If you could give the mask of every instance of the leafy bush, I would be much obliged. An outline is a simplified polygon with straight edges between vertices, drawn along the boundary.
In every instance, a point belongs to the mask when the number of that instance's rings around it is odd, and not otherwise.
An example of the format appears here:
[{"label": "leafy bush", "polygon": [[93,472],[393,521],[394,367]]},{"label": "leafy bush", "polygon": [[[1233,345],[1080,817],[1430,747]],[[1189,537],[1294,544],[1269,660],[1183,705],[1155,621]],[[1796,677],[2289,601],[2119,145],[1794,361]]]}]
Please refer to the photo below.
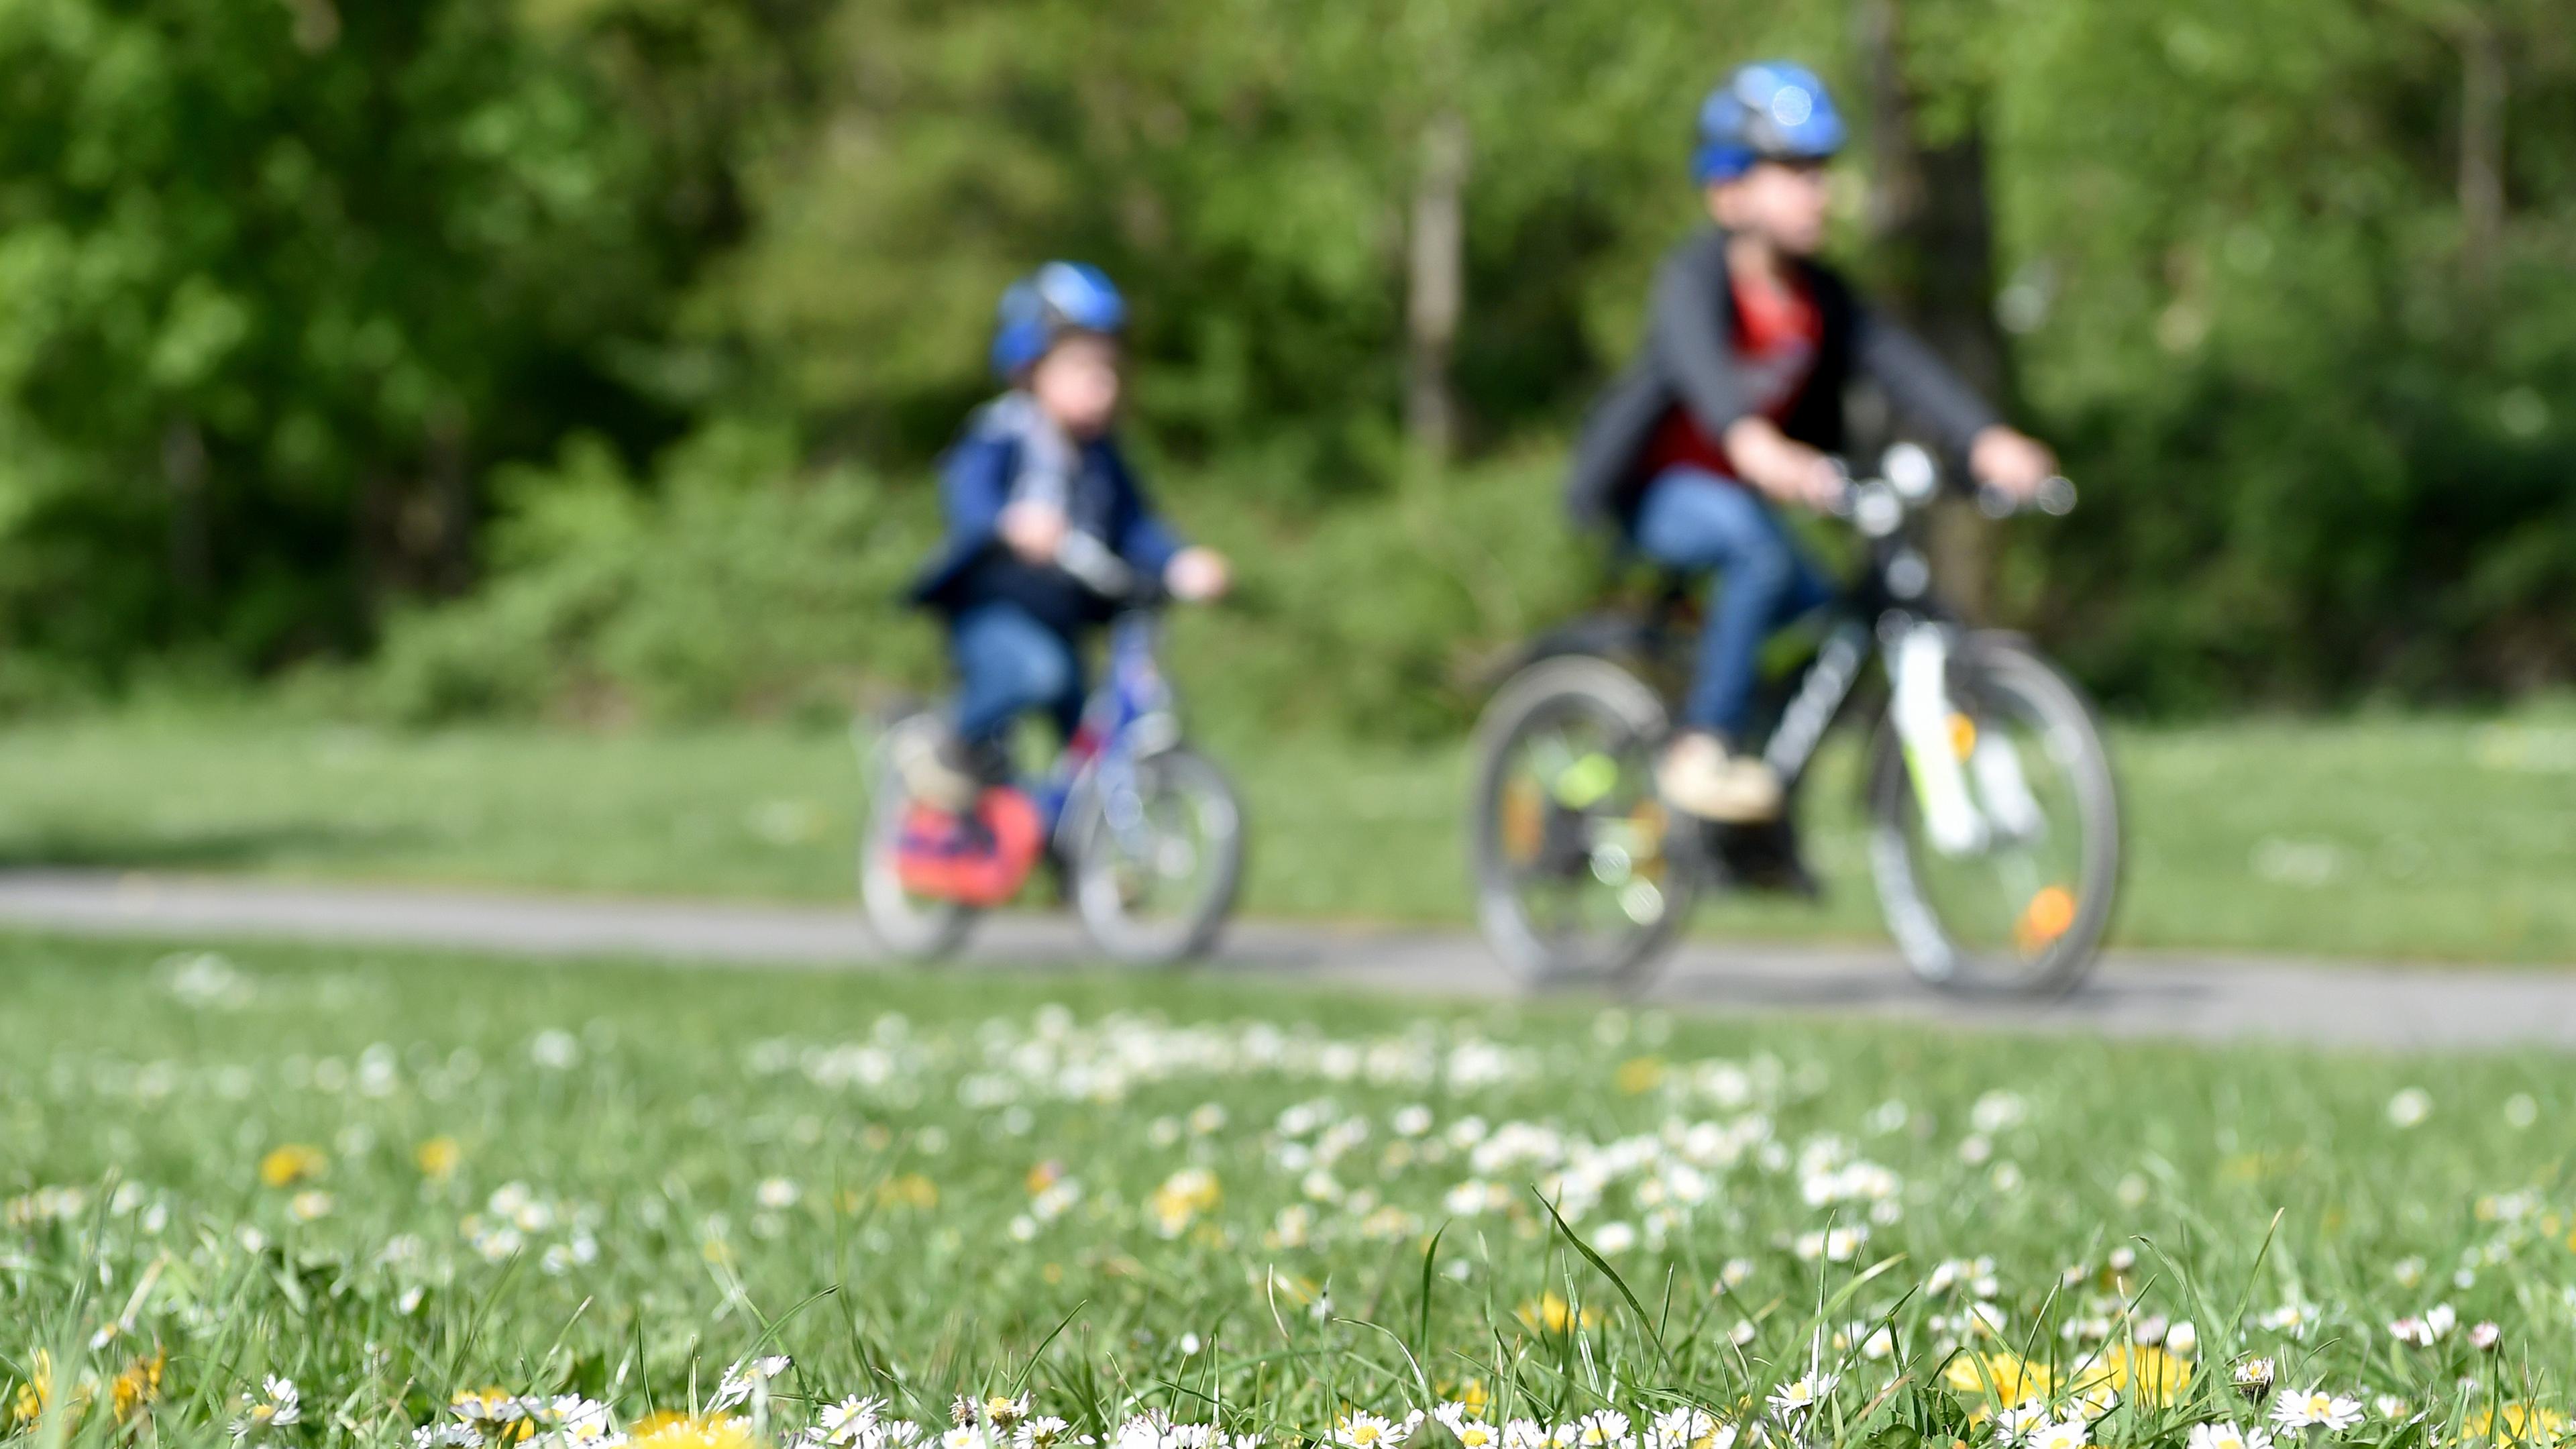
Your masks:
[{"label": "leafy bush", "polygon": [[695,436],[664,455],[649,488],[628,477],[604,443],[576,439],[553,469],[521,468],[503,474],[504,513],[492,528],[492,577],[476,595],[456,604],[413,611],[393,620],[365,691],[376,708],[402,720],[425,721],[480,713],[695,716],[738,710],[846,706],[851,681],[918,681],[927,674],[930,634],[901,617],[894,596],[929,539],[920,508],[894,508],[881,484],[849,467],[801,472],[794,438],[782,431],[728,423]]},{"label": "leafy bush", "polygon": [[[478,715],[681,718],[847,706],[858,697],[937,685],[942,677],[936,626],[902,607],[898,590],[931,549],[938,527],[928,485],[898,491],[847,467],[800,472],[796,441],[784,431],[737,423],[715,427],[670,450],[647,483],[630,477],[601,442],[576,440],[553,467],[507,472],[486,584],[469,599],[397,615],[357,691],[370,711],[415,723]],[[1425,476],[1313,522],[1286,522],[1241,504],[1233,478],[1202,474],[1171,490],[1168,508],[1185,530],[1234,554],[1242,581],[1237,597],[1216,609],[1181,611],[1172,658],[1196,713],[1211,720],[1419,737],[1456,729],[1478,704],[1484,672],[1523,636],[1580,604],[1598,572],[1588,548],[1565,528],[1552,450],[1462,473]]]}]

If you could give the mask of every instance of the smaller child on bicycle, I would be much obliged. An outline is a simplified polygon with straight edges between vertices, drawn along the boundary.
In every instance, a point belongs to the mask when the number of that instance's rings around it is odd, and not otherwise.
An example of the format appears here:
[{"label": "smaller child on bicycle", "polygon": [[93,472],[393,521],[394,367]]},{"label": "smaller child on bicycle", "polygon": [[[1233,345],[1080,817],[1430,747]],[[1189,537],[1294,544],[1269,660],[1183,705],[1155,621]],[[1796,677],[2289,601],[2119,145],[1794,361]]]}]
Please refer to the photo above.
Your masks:
[{"label": "smaller child on bicycle", "polygon": [[1702,103],[1693,171],[1712,223],[1669,254],[1657,276],[1641,355],[1597,406],[1577,446],[1569,495],[1578,518],[1609,523],[1643,554],[1668,568],[1719,571],[1679,728],[1658,766],[1658,791],[1669,805],[1702,819],[1743,824],[1777,817],[1783,785],[1747,740],[1761,646],[1773,629],[1832,599],[1832,588],[1796,546],[1775,510],[1779,505],[1830,506],[1845,484],[1826,452],[1842,445],[1844,383],[1865,374],[1988,484],[2020,497],[2035,491],[2056,466],[2045,447],[2009,427],[1921,343],[1856,298],[1837,274],[1817,261],[1830,203],[1824,167],[1842,145],[1845,130],[1820,80],[1797,64],[1768,62],[1739,67]]},{"label": "smaller child on bicycle", "polygon": [[1042,709],[1070,741],[1086,699],[1084,644],[1118,603],[1066,563],[1108,556],[1188,602],[1214,599],[1229,588],[1231,568],[1220,553],[1186,543],[1157,516],[1114,436],[1122,389],[1123,298],[1102,271],[1079,263],[1054,260],[1011,286],[1001,299],[990,355],[993,370],[1009,389],[974,413],[940,465],[945,539],[910,591],[911,600],[944,616],[959,686],[944,738],[915,738],[894,760],[913,799],[954,814],[968,809],[985,786],[1007,781],[1009,732],[1022,715]]}]

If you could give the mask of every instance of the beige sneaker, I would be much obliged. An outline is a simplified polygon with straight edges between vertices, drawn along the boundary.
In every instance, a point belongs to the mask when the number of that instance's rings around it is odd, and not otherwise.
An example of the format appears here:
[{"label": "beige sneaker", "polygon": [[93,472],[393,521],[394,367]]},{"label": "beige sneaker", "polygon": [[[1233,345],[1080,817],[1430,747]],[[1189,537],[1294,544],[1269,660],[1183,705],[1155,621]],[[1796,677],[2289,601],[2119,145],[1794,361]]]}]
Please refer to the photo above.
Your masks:
[{"label": "beige sneaker", "polygon": [[1675,808],[1705,820],[1734,824],[1758,823],[1775,819],[1781,810],[1782,786],[1775,772],[1757,757],[1730,754],[1716,735],[1693,730],[1676,737],[1657,766],[1657,786],[1662,799]]},{"label": "beige sneaker", "polygon": [[888,744],[892,764],[906,792],[915,800],[952,815],[970,808],[981,793],[981,783],[963,762],[964,753],[946,727],[934,718],[920,717],[902,723]]}]

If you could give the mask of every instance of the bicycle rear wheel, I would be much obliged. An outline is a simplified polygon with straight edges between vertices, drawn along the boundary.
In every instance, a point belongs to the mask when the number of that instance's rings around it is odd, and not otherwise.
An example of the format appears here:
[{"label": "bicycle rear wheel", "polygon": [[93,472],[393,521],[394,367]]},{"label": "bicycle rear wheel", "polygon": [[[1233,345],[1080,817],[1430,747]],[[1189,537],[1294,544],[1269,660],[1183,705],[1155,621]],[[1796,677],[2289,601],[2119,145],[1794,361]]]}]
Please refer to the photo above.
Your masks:
[{"label": "bicycle rear wheel", "polygon": [[1136,759],[1126,779],[1094,783],[1078,795],[1077,815],[1068,825],[1070,884],[1077,910],[1093,940],[1116,959],[1139,965],[1169,964],[1205,955],[1215,943],[1236,898],[1244,863],[1244,835],[1240,800],[1225,773],[1213,762],[1183,747]]},{"label": "bicycle rear wheel", "polygon": [[1674,821],[1658,800],[1653,777],[1654,754],[1669,730],[1659,697],[1631,673],[1602,658],[1570,657],[1541,661],[1509,681],[1477,724],[1471,847],[1480,925],[1504,965],[1534,985],[1593,983],[1629,988],[1642,985],[1686,919],[1701,882],[1692,826]]},{"label": "bicycle rear wheel", "polygon": [[1871,852],[1881,904],[1900,951],[1916,974],[1938,987],[1965,992],[2055,994],[2080,982],[2094,961],[2117,894],[2122,849],[2114,777],[2095,717],[2077,689],[2054,666],[2013,639],[1971,634],[1959,642],[1948,672],[1952,743],[1987,830],[1974,849],[1941,850],[1927,831],[1903,749],[1892,728],[1881,729],[1870,770]]},{"label": "bicycle rear wheel", "polygon": [[891,953],[907,960],[926,961],[954,954],[974,925],[978,912],[962,904],[914,894],[903,883],[897,865],[898,848],[914,803],[891,759],[900,732],[938,730],[944,727],[931,716],[913,716],[895,722],[871,756],[871,798],[860,846],[857,874],[864,909],[874,934]]}]

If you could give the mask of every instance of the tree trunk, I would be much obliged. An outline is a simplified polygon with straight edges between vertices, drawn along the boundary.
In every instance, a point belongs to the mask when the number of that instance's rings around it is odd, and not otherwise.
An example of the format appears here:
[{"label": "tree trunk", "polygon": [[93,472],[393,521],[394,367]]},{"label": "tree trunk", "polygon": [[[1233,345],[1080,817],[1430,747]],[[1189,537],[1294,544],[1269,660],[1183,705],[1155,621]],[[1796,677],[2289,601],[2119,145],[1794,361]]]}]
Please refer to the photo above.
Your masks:
[{"label": "tree trunk", "polygon": [[191,419],[175,419],[165,427],[161,448],[161,461],[167,497],[167,563],[174,593],[192,619],[198,616],[213,592],[211,505],[208,496],[208,458],[201,431]]},{"label": "tree trunk", "polygon": [[468,422],[462,407],[441,408],[433,417],[425,445],[426,500],[427,521],[424,525],[424,575],[430,590],[441,597],[462,595],[472,582],[473,504],[468,452]]},{"label": "tree trunk", "polygon": [[460,407],[445,407],[433,412],[422,440],[418,474],[414,475],[381,466],[369,471],[361,481],[354,517],[363,593],[370,615],[380,615],[386,604],[401,596],[455,597],[472,583],[473,505],[470,470],[468,417]]},{"label": "tree trunk", "polygon": [[[1870,95],[1870,143],[1877,175],[1867,214],[1873,245],[1885,264],[1888,303],[1969,383],[1998,402],[2010,396],[2009,358],[1994,312],[1994,244],[1982,131],[1973,118],[1957,135],[1934,141],[1922,134],[1920,97],[1905,73],[1905,0],[1856,0],[1854,29]],[[1992,532],[1971,508],[1949,505],[1935,513],[1930,541],[1936,573],[1949,597],[1974,618],[1988,602],[1992,568]]]},{"label": "tree trunk", "polygon": [[2462,93],[2458,189],[2463,228],[2462,255],[2464,270],[2473,277],[2484,277],[2492,265],[2501,234],[2505,210],[2504,180],[2505,110],[2509,80],[2503,39],[2489,18],[2472,10],[2464,20],[2457,40],[2462,59]]},{"label": "tree trunk", "polygon": [[1470,135],[1463,115],[1446,109],[1434,115],[1423,130],[1411,206],[1408,245],[1406,424],[1408,437],[1420,455],[1443,464],[1452,457],[1458,444],[1459,421],[1451,374],[1456,333],[1463,306],[1464,276],[1463,196],[1470,163]]}]

